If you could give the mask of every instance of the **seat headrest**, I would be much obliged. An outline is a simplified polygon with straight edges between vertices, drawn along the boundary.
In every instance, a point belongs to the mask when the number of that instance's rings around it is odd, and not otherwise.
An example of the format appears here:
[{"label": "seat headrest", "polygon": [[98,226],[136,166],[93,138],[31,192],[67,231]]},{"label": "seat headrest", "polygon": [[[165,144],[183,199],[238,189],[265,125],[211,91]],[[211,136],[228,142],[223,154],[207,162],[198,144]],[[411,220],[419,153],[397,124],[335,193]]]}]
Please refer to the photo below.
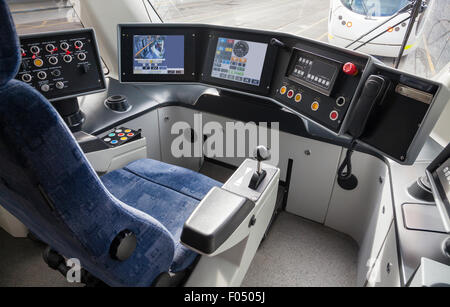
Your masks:
[{"label": "seat headrest", "polygon": [[8,6],[5,0],[0,0],[0,88],[16,76],[19,68],[21,57],[20,52],[19,41],[16,32],[14,23]]}]

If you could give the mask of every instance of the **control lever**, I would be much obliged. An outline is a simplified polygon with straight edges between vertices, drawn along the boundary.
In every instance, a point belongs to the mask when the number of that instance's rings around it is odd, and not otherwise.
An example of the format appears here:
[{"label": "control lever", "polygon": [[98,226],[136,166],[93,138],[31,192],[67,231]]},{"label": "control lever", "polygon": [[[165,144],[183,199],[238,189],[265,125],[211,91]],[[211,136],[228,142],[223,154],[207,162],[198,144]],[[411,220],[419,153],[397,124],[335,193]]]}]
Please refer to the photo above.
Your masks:
[{"label": "control lever", "polygon": [[273,46],[279,47],[285,49],[289,51],[291,51],[291,48],[284,43],[279,40],[275,38],[273,38],[270,40],[270,44]]},{"label": "control lever", "polygon": [[261,161],[269,160],[270,156],[270,152],[265,146],[261,145],[260,145],[255,148],[254,153],[254,157],[257,161],[257,169],[253,174],[249,184],[249,188],[256,190],[266,176],[266,171],[261,168]]}]

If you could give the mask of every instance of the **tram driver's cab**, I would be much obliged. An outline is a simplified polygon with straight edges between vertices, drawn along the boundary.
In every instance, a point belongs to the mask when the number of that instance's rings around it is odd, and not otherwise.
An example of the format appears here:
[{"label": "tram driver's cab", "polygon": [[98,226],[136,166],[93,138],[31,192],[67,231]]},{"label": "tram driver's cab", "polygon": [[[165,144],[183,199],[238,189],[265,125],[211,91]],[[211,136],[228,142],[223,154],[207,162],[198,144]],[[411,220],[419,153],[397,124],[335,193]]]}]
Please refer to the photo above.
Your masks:
[{"label": "tram driver's cab", "polygon": [[[132,286],[240,286],[263,239],[280,211],[287,211],[349,234],[359,244],[358,285],[369,284],[375,267],[366,265],[368,258],[381,261],[390,241],[402,259],[395,253],[395,273],[380,279],[388,285],[406,285],[427,280],[417,270],[425,257],[449,266],[448,221],[448,187],[443,180],[449,153],[442,153],[428,176],[434,194],[440,197],[435,206],[412,195],[398,196],[397,175],[390,174],[397,167],[412,167],[449,99],[448,88],[442,84],[387,67],[373,57],[288,34],[208,25],[186,24],[117,24],[118,76],[105,78],[100,57],[102,52],[93,29],[85,29],[17,36],[5,1],[1,1],[0,64],[0,125],[3,135],[0,141],[0,205],[17,218],[16,222],[48,245],[44,258],[50,267],[67,275],[66,258],[78,258],[82,267],[82,282],[91,285]],[[205,161],[231,169],[229,176],[222,180],[199,173]],[[418,254],[404,243],[416,227],[430,248]],[[230,119],[244,126],[245,154],[227,155],[241,145],[237,130],[227,130]],[[433,222],[420,223],[422,211],[432,209]],[[406,227],[396,220],[396,215],[403,215]],[[412,184],[415,175],[400,184]],[[252,139],[252,131],[257,131],[257,137]],[[350,216],[359,211],[360,217]]]}]

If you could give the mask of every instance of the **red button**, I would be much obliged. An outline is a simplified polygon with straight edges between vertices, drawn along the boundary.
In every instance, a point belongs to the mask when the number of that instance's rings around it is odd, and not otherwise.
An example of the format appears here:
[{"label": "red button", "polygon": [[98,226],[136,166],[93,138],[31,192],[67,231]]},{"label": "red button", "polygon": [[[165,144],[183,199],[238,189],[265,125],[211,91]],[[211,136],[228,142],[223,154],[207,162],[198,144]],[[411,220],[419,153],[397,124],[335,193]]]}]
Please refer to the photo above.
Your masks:
[{"label": "red button", "polygon": [[119,133],[118,136],[121,137],[125,135],[124,133]]},{"label": "red button", "polygon": [[129,133],[126,135],[130,137],[134,136],[134,133]]},{"label": "red button", "polygon": [[336,111],[332,111],[330,114],[330,119],[334,121],[338,118],[338,112]]},{"label": "red button", "polygon": [[357,75],[358,71],[358,70],[355,64],[351,63],[352,62],[348,62],[344,64],[343,68],[343,72],[348,75],[354,76]]},{"label": "red button", "polygon": [[289,90],[287,94],[288,99],[289,98],[292,98],[294,94],[294,91],[293,90]]}]

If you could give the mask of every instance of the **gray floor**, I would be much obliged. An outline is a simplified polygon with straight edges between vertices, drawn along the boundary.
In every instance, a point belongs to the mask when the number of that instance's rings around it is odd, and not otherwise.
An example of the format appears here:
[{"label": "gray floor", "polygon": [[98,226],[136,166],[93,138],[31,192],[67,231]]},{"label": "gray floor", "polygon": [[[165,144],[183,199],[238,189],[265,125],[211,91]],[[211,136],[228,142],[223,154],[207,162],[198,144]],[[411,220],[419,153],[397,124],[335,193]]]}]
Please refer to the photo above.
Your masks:
[{"label": "gray floor", "polygon": [[244,280],[242,286],[253,287],[268,286],[329,287],[334,286],[339,287],[356,286],[357,244],[350,237],[318,224],[282,211],[278,217],[268,235],[262,243]]},{"label": "gray floor", "polygon": [[77,285],[68,283],[61,274],[49,268],[43,260],[42,255],[45,246],[29,239],[21,238],[22,239],[14,238],[0,228],[0,287],[28,287],[32,286],[51,287],[62,287],[77,286]]}]

